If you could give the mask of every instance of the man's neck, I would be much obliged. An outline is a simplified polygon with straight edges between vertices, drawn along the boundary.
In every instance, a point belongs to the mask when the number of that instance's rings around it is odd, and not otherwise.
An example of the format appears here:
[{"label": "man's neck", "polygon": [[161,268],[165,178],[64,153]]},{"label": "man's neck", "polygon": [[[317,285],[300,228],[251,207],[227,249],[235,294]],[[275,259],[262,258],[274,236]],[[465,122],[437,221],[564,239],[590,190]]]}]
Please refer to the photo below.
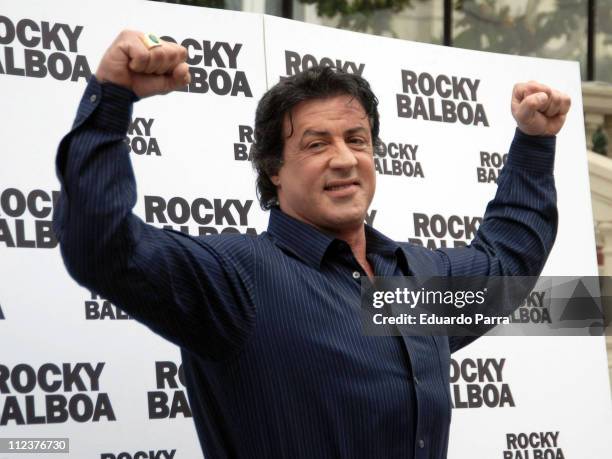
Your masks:
[{"label": "man's neck", "polygon": [[321,231],[338,239],[345,241],[349,246],[356,260],[368,276],[370,278],[374,277],[374,272],[366,257],[366,248],[365,225],[364,223],[357,224],[340,229],[338,228],[326,228],[318,226],[315,223],[301,217],[295,213],[282,208],[280,205],[279,207],[281,211],[290,217],[314,227]]},{"label": "man's neck", "polygon": [[364,271],[365,271],[369,278],[373,278],[374,274],[373,270],[368,261],[366,255],[366,248],[365,225],[361,225],[361,226],[352,230],[335,234],[336,238],[343,240],[348,244],[355,258]]}]

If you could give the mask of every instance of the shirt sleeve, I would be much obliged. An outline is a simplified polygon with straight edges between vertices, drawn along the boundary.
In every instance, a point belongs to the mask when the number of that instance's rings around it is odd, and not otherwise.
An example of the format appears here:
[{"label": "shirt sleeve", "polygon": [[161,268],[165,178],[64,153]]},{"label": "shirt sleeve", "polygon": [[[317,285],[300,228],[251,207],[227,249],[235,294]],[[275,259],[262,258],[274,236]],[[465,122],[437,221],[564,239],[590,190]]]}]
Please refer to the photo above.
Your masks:
[{"label": "shirt sleeve", "polygon": [[[249,334],[254,321],[254,292],[247,271],[215,246],[207,243],[205,238],[195,238],[176,231],[159,229],[145,223],[131,212],[136,202],[136,183],[125,139],[128,131],[133,103],[138,99],[130,90],[108,83],[100,84],[92,77],[82,98],[72,130],[63,139],[59,145],[56,162],[57,174],[61,184],[60,196],[54,208],[53,224],[67,270],[79,284],[102,295],[156,332],[174,343],[207,359],[218,360],[226,358],[239,350]],[[244,251],[252,254],[247,236],[243,238]]]},{"label": "shirt sleeve", "polygon": [[[467,248],[448,248],[437,250],[442,257],[448,276],[537,276],[541,273],[556,238],[558,221],[556,189],[553,175],[556,137],[527,136],[517,129],[509,153],[507,162],[501,172],[497,182],[498,187],[495,197],[487,206],[483,220],[475,237]],[[452,353],[475,339],[467,337],[450,337]]]}]

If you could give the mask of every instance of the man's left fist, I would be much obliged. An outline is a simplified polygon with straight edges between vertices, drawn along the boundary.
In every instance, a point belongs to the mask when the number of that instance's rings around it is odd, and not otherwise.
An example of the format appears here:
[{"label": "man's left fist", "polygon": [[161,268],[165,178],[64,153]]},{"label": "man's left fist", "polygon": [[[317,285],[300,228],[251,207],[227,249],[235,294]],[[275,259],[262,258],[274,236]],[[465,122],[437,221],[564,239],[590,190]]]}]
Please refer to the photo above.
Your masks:
[{"label": "man's left fist", "polygon": [[524,133],[529,135],[552,136],[557,134],[563,126],[572,101],[569,96],[540,83],[533,81],[525,83],[519,83],[514,86],[512,95],[511,110],[520,130]]}]

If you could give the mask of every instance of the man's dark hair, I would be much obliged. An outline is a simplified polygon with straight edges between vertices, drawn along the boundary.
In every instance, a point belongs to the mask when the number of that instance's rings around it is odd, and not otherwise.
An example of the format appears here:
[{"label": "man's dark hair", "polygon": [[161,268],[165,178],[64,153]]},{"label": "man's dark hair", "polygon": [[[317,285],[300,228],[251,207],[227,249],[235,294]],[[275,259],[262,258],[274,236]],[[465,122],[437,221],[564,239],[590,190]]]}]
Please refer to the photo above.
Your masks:
[{"label": "man's dark hair", "polygon": [[286,114],[290,114],[291,110],[302,101],[345,95],[351,96],[361,103],[369,119],[372,141],[375,150],[380,146],[379,127],[378,101],[366,80],[358,75],[347,73],[336,68],[324,66],[314,66],[294,76],[284,79],[267,91],[259,102],[256,112],[254,134],[254,142],[251,148],[251,154],[253,166],[257,173],[256,185],[260,206],[266,211],[277,204],[277,190],[270,177],[278,174],[283,162],[284,135],[283,122]]}]

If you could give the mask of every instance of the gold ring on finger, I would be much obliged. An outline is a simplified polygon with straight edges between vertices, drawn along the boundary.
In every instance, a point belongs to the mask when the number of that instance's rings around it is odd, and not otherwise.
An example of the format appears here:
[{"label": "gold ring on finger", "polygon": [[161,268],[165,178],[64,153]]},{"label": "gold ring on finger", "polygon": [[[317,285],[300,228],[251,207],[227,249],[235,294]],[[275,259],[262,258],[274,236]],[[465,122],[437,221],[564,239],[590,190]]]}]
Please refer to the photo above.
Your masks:
[{"label": "gold ring on finger", "polygon": [[162,46],[162,41],[156,34],[149,32],[144,34],[141,38],[148,50],[150,50],[156,47]]}]

